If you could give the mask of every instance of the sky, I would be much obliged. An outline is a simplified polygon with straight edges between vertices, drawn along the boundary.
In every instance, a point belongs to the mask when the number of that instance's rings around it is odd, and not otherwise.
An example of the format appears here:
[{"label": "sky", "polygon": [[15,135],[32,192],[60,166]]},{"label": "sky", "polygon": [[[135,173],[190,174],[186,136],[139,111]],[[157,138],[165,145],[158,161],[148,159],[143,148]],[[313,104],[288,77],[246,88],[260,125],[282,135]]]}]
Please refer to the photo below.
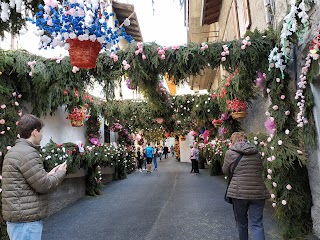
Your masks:
[{"label": "sky", "polygon": [[186,44],[187,40],[187,30],[184,24],[184,8],[180,8],[179,0],[154,0],[155,4],[154,5],[155,11],[153,14],[152,0],[119,0],[118,2],[128,3],[133,4],[135,9],[144,41],[145,42],[151,42],[155,41],[160,45],[166,46],[181,45]]}]

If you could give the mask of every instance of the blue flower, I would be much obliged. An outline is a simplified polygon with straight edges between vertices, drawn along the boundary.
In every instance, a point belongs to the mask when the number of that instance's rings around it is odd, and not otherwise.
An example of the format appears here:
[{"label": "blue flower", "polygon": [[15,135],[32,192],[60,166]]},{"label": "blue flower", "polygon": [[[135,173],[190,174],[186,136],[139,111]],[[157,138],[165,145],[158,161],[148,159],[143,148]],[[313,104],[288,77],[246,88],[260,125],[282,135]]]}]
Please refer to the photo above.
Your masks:
[{"label": "blue flower", "polygon": [[[46,49],[49,47],[55,48],[51,45],[52,41],[49,44],[50,37],[56,43],[61,40],[64,44],[68,38],[68,35],[64,35],[65,33],[74,34],[72,35],[83,39],[87,39],[92,36],[100,41],[104,47],[110,44],[115,44],[119,41],[119,37],[122,37],[132,42],[132,37],[127,35],[125,31],[125,28],[117,29],[119,25],[119,21],[115,19],[114,24],[109,24],[108,19],[110,22],[110,16],[114,16],[114,13],[105,12],[101,15],[105,18],[105,22],[100,23],[100,9],[93,9],[93,4],[88,4],[85,0],[84,3],[78,3],[70,4],[65,1],[56,8],[50,6],[50,12],[47,13],[48,6],[38,5],[39,10],[35,15],[35,19],[27,19],[37,26],[39,30],[43,30],[49,38],[44,38],[46,42],[41,42],[42,48]],[[82,15],[88,11],[94,12],[94,16],[86,17]],[[116,29],[109,27],[114,25]],[[52,24],[48,25],[48,22],[52,22]]]}]

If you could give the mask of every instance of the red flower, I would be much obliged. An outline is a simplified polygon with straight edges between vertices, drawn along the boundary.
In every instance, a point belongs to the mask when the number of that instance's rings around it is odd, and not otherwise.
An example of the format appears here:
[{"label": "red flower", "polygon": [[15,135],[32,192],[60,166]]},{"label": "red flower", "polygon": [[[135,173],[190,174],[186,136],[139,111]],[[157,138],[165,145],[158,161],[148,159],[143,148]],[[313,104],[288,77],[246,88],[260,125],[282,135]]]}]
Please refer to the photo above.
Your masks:
[{"label": "red flower", "polygon": [[233,99],[235,100],[227,100],[228,108],[228,110],[232,110],[234,112],[239,112],[246,111],[247,109],[247,104],[243,101],[242,101],[237,98]]}]

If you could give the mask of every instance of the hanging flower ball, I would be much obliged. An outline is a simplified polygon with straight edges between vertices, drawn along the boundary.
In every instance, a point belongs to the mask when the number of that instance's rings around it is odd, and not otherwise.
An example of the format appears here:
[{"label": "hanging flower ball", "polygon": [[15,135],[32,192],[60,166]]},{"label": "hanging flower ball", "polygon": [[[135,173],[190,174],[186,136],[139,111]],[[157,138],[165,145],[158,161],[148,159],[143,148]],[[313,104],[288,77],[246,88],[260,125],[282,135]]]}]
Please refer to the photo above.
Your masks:
[{"label": "hanging flower ball", "polygon": [[282,205],[286,205],[287,203],[287,201],[286,200],[282,200],[281,204],[282,202]]},{"label": "hanging flower ball", "polygon": [[276,202],[272,203],[272,207],[276,208],[274,207],[276,207],[276,203],[274,203]]}]

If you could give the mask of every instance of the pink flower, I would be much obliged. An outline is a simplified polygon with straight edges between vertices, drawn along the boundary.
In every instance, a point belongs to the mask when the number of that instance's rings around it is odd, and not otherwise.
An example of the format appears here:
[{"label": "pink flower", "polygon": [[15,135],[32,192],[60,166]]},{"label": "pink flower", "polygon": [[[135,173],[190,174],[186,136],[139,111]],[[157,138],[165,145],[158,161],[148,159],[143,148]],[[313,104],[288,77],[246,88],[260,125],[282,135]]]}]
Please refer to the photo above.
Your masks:
[{"label": "pink flower", "polygon": [[139,53],[139,50],[136,50],[135,53],[135,55],[139,55],[140,51]]},{"label": "pink flower", "polygon": [[0,122],[0,124],[5,124],[5,120],[3,119],[1,119]]},{"label": "pink flower", "polygon": [[290,111],[288,109],[286,112],[285,110],[285,115],[289,116],[290,115]]},{"label": "pink flower", "polygon": [[162,54],[161,57],[162,61],[163,60],[166,58],[164,54]]},{"label": "pink flower", "polygon": [[15,106],[19,106],[19,103],[17,102],[14,103]]},{"label": "pink flower", "polygon": [[282,145],[283,144],[282,140],[279,140],[278,143],[278,145]]},{"label": "pink flower", "polygon": [[5,131],[1,131],[0,133],[1,135],[5,134]]},{"label": "pink flower", "polygon": [[142,55],[142,59],[145,60],[146,58],[146,56],[144,55]]},{"label": "pink flower", "polygon": [[271,198],[274,199],[275,198],[275,194],[271,194]]},{"label": "pink flower", "polygon": [[13,92],[12,95],[14,97],[16,97],[17,93],[15,92]]},{"label": "pink flower", "polygon": [[7,131],[8,131],[12,128],[9,127],[7,127]]},{"label": "pink flower", "polygon": [[242,45],[241,48],[242,50],[246,49],[246,45]]},{"label": "pink flower", "polygon": [[272,203],[272,207],[276,208],[274,207],[276,207],[276,203]]},{"label": "pink flower", "polygon": [[1,106],[1,109],[5,109],[6,107],[5,103],[4,105],[3,103]]},{"label": "pink flower", "polygon": [[275,105],[271,108],[276,111],[276,109],[277,111],[279,107],[276,105]]},{"label": "pink flower", "polygon": [[11,146],[7,146],[7,150],[10,150],[12,147]]},{"label": "pink flower", "polygon": [[280,97],[282,101],[283,100],[285,99],[285,95],[281,95]]},{"label": "pink flower", "polygon": [[21,98],[23,96],[20,94],[19,93],[18,98]]},{"label": "pink flower", "polygon": [[47,25],[49,26],[53,26],[53,23],[51,18],[47,20]]},{"label": "pink flower", "polygon": [[287,190],[291,190],[292,188],[292,187],[289,183],[286,187]]},{"label": "pink flower", "polygon": [[221,60],[222,61],[226,61],[226,57],[222,57]]},{"label": "pink flower", "polygon": [[267,130],[269,134],[273,134],[276,128],[276,126],[273,118],[268,118],[265,122],[264,124],[266,129]]}]

